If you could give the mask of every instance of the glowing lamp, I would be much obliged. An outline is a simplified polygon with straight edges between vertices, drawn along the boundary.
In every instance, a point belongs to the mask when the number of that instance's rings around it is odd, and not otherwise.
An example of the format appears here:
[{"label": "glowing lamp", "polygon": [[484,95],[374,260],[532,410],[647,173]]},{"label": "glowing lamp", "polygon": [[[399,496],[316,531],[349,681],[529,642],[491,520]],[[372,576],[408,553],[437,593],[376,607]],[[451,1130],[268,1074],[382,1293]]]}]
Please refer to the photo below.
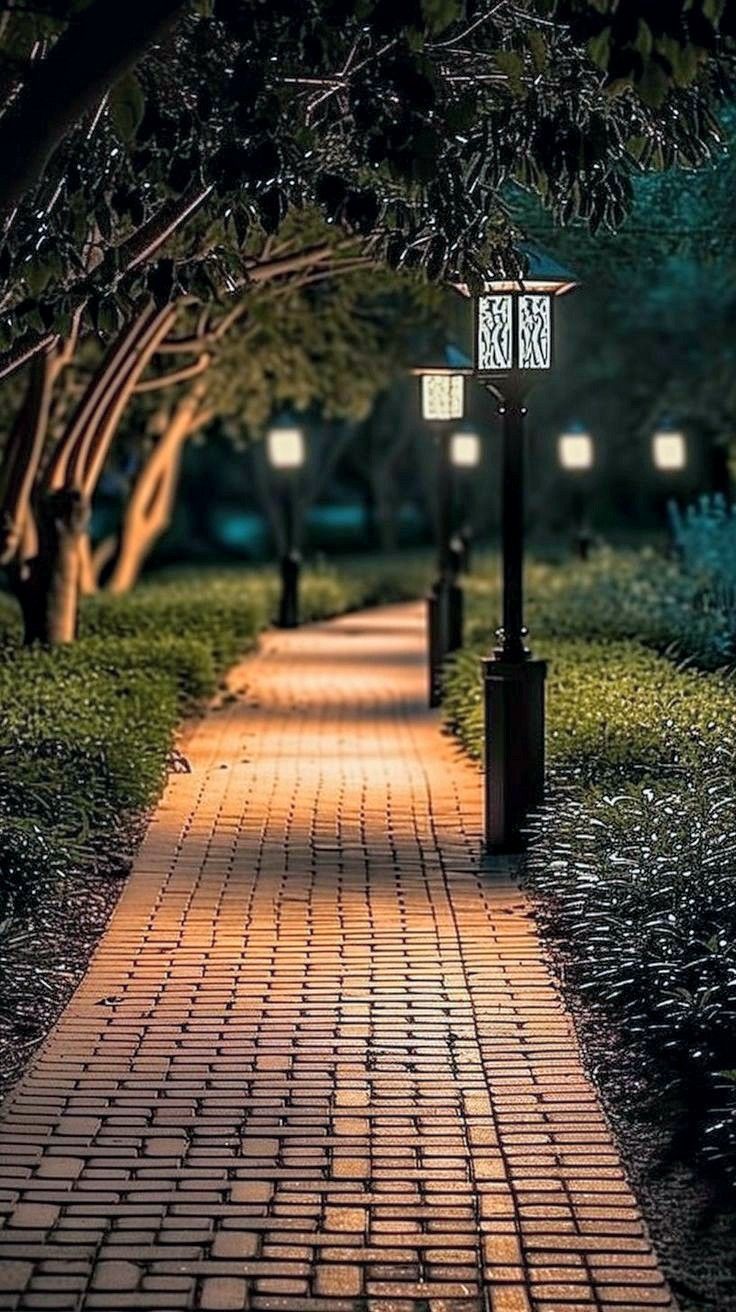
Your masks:
[{"label": "glowing lamp", "polygon": [[592,436],[581,429],[573,429],[560,435],[558,442],[558,452],[559,462],[562,468],[571,471],[585,471],[592,468],[594,461],[594,448]]},{"label": "glowing lamp", "polygon": [[481,446],[480,439],[477,433],[468,431],[459,431],[452,434],[450,445],[450,460],[453,467],[468,469],[477,467],[480,463],[481,453]]},{"label": "glowing lamp", "polygon": [[266,435],[267,457],[270,465],[276,470],[294,470],[302,467],[305,460],[305,446],[303,430],[296,426],[277,425],[268,430]]},{"label": "glowing lamp", "polygon": [[410,371],[420,379],[421,410],[423,419],[430,422],[449,422],[463,418],[465,407],[465,377],[472,374],[471,362],[455,344],[447,343],[423,362]]},{"label": "glowing lamp", "polygon": [[550,369],[553,361],[554,337],[554,300],[577,285],[573,276],[553,259],[537,249],[527,247],[519,250],[520,262],[526,270],[514,277],[489,275],[478,292],[460,280],[454,283],[457,290],[473,300],[475,312],[474,341],[474,373],[481,379],[501,378],[513,374],[532,374]]},{"label": "glowing lamp", "polygon": [[652,454],[653,462],[656,468],[663,471],[679,471],[685,468],[687,459],[686,440],[683,432],[667,428],[663,428],[654,434],[652,440]]}]

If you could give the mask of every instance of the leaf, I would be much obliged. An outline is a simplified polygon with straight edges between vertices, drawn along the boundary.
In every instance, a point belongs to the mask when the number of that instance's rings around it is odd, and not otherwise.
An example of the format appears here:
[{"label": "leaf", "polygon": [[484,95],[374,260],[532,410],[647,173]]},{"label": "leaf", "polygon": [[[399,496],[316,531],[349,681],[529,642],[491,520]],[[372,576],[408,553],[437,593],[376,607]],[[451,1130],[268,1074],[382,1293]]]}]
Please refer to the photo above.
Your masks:
[{"label": "leaf", "polygon": [[421,5],[422,12],[430,32],[435,35],[444,31],[460,18],[462,13],[462,5],[460,0],[422,0]]},{"label": "leaf", "polygon": [[644,103],[654,108],[660,108],[666,99],[670,89],[670,82],[664,70],[656,62],[648,61],[642,74],[637,83],[637,90]]},{"label": "leaf", "polygon": [[519,96],[522,92],[522,77],[524,66],[522,57],[514,51],[501,50],[495,53],[495,64],[507,76],[511,93]]},{"label": "leaf", "polygon": [[142,121],[145,109],[145,97],[140,82],[134,72],[128,72],[115,84],[110,93],[108,107],[114,126],[124,141],[131,141],[135,136]]},{"label": "leaf", "polygon": [[545,71],[548,65],[548,48],[543,34],[538,29],[533,29],[528,33],[527,41],[535,71],[539,73]]}]

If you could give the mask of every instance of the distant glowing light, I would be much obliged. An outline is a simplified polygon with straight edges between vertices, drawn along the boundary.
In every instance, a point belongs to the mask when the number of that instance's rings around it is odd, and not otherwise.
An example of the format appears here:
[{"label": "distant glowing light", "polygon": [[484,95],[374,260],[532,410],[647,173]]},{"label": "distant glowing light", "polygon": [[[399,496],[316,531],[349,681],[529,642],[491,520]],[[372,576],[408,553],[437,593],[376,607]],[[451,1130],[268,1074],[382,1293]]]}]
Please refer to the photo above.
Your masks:
[{"label": "distant glowing light", "polygon": [[297,427],[280,426],[271,428],[266,434],[267,455],[270,465],[276,469],[297,469],[304,465],[305,457],[305,447],[303,431]]},{"label": "distant glowing light", "polygon": [[676,471],[681,470],[686,466],[687,460],[686,438],[683,432],[672,430],[662,430],[655,433],[652,439],[652,456],[655,467],[660,470],[667,471]]},{"label": "distant glowing light", "polygon": [[562,468],[573,471],[589,470],[594,464],[594,447],[593,440],[590,434],[586,432],[571,431],[561,434],[558,440],[558,452],[559,462]]},{"label": "distant glowing light", "polygon": [[450,444],[450,456],[451,464],[458,468],[476,468],[480,462],[481,452],[480,438],[476,432],[461,432],[452,433]]}]

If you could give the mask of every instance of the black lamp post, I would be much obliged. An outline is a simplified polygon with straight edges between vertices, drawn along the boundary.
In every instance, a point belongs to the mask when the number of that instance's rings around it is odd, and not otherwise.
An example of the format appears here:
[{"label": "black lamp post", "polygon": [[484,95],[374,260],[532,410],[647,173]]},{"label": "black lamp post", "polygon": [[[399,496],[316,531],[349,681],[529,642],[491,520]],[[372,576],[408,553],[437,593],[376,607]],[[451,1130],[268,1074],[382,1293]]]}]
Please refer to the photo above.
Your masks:
[{"label": "black lamp post", "polygon": [[[463,426],[452,433],[450,443],[450,463],[455,475],[466,476],[479,467],[481,458],[481,440],[477,432],[472,428]],[[456,563],[457,573],[468,573],[470,569],[472,534],[472,525],[469,518],[464,518],[460,526],[451,539],[451,547]]]},{"label": "black lamp post", "polygon": [[523,612],[524,508],[524,438],[525,398],[532,382],[546,375],[552,364],[554,341],[554,305],[556,297],[576,286],[573,276],[544,254],[529,249],[521,254],[527,271],[512,278],[489,275],[479,293],[460,283],[457,289],[475,301],[474,374],[496,398],[503,422],[502,455],[502,625],[497,631],[498,647],[483,663],[485,698],[485,843],[490,853],[508,853],[521,849],[523,825],[528,814],[544,797],[544,709],[545,661],[533,659],[527,646]]},{"label": "black lamp post", "polygon": [[668,519],[670,536],[670,551],[677,556],[678,549],[671,517],[667,514],[672,494],[677,488],[672,483],[685,471],[687,464],[687,441],[685,433],[681,430],[668,418],[663,418],[659,426],[652,435],[651,444],[652,461],[656,470],[667,476],[670,481],[669,494],[661,498],[657,495],[657,503],[664,501],[664,509]]},{"label": "black lamp post", "polygon": [[470,360],[455,346],[447,344],[431,359],[412,371],[420,380],[422,416],[435,430],[437,445],[437,574],[427,597],[427,617],[429,680],[429,706],[436,707],[441,699],[441,675],[444,662],[449,654],[463,645],[463,593],[458,581],[461,559],[452,542],[453,485],[451,457],[453,426],[463,418],[465,407],[465,377],[472,372]]},{"label": "black lamp post", "polygon": [[592,541],[592,534],[585,501],[583,480],[593,467],[594,461],[594,445],[592,436],[581,425],[576,423],[558,437],[558,456],[561,467],[570,473],[575,480],[573,490],[576,551],[580,560],[585,561],[589,558]]},{"label": "black lamp post", "polygon": [[279,481],[284,529],[284,541],[280,564],[281,586],[277,623],[281,628],[293,628],[299,625],[299,582],[301,566],[301,558],[297,542],[297,477],[305,462],[305,445],[303,429],[295,424],[284,422],[271,426],[266,435],[266,449],[268,461]]}]

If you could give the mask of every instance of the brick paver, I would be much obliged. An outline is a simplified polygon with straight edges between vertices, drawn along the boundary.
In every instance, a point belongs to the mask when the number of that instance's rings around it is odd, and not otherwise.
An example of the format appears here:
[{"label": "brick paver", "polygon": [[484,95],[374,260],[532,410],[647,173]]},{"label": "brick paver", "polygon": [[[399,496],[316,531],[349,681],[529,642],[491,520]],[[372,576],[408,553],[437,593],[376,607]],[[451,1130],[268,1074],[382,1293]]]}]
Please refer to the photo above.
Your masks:
[{"label": "brick paver", "polygon": [[0,1309],[241,1309],[275,1312],[636,1312],[673,1306],[593,1089],[581,1065],[571,1024],[541,954],[530,909],[511,882],[479,870],[479,778],[424,708],[423,625],[419,607],[394,607],[265,639],[261,653],[234,671],[232,698],[195,727],[186,745],[193,772],[172,776],[112,921],[83,983],[34,1064],[5,1106],[1,1126]]}]

